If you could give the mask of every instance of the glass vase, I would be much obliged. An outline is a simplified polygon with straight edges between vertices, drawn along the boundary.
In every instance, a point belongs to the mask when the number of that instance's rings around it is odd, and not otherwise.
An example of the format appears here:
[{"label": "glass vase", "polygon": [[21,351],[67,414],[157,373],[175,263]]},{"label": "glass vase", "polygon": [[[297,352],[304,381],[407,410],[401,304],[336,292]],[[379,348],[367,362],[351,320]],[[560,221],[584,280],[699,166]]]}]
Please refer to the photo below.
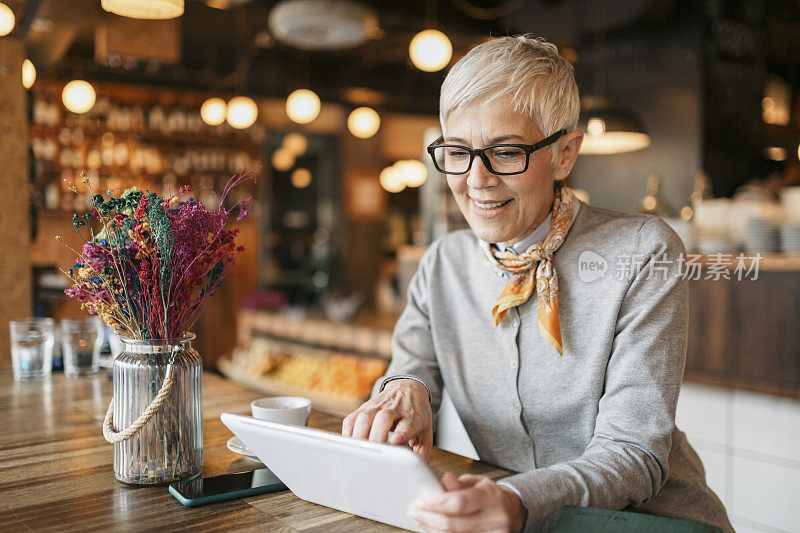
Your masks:
[{"label": "glass vase", "polygon": [[113,362],[113,426],[118,431],[128,428],[147,408],[157,395],[166,377],[168,363],[172,362],[172,387],[164,403],[147,423],[129,439],[114,443],[114,471],[116,480],[129,485],[164,485],[200,475],[203,461],[202,406],[202,359],[192,347],[193,333],[182,338],[170,340],[146,340],[122,339],[124,350]]}]

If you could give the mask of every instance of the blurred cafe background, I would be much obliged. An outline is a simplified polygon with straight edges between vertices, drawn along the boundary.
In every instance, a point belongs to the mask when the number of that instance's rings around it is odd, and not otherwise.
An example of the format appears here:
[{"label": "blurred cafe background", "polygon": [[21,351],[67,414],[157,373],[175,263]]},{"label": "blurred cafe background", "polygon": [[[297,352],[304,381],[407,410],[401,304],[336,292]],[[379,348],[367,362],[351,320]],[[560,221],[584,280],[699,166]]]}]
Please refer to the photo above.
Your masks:
[{"label": "blurred cafe background", "polygon": [[[757,280],[705,275],[690,281],[690,340],[677,422],[701,454],[711,486],[721,496],[738,531],[799,531],[796,507],[800,493],[800,67],[800,3],[796,0],[371,0],[102,0],[30,0],[2,0],[0,9],[0,365],[11,365],[8,321],[24,316],[52,317],[57,322],[82,316],[78,303],[63,295],[68,279],[58,270],[70,267],[75,257],[53,237],[78,247],[71,216],[87,211],[86,201],[68,190],[84,174],[96,190],[137,187],[159,193],[190,185],[209,208],[217,199],[202,188],[220,188],[233,173],[258,165],[259,181],[235,191],[236,199],[254,197],[249,216],[236,224],[246,249],[194,328],[205,367],[267,394],[297,394],[311,397],[316,408],[344,415],[362,402],[388,363],[392,327],[404,304],[406,286],[427,246],[443,234],[466,226],[445,184],[425,154],[425,146],[440,135],[437,94],[449,67],[474,46],[494,36],[532,32],[554,42],[575,68],[582,100],[581,128],[588,134],[569,183],[590,204],[621,211],[653,213],[667,220],[709,272],[742,254],[760,257]],[[118,342],[107,334],[101,365],[109,366]]]}]

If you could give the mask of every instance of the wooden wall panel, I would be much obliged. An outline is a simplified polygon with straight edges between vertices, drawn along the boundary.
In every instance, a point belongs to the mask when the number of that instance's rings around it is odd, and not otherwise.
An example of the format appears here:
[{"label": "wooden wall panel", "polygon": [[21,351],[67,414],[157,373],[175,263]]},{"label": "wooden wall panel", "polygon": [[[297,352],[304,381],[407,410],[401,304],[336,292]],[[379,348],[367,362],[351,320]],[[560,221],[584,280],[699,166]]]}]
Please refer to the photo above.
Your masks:
[{"label": "wooden wall panel", "polygon": [[25,57],[23,43],[9,38],[0,39],[0,365],[10,364],[10,350],[8,320],[31,314],[32,300],[31,274],[29,260],[30,233],[29,212],[30,206],[29,195],[27,99],[25,90],[21,82],[21,66]]},{"label": "wooden wall panel", "polygon": [[[385,213],[377,214],[372,221],[354,220],[345,213],[342,230],[344,238],[341,246],[344,253],[342,259],[348,290],[361,293],[365,297],[364,307],[375,308],[375,287],[380,273],[382,256],[381,241],[384,229],[383,217]],[[376,181],[381,171],[388,163],[381,149],[381,139],[384,132],[380,134],[368,139],[359,139],[349,134],[340,138],[340,154],[343,172],[355,171],[362,175],[372,172]],[[340,188],[346,190],[345,176],[343,176]]]},{"label": "wooden wall panel", "polygon": [[689,338],[685,379],[720,385],[800,398],[800,276],[800,271],[766,271],[759,273],[758,280],[708,280],[690,281],[689,324]]}]

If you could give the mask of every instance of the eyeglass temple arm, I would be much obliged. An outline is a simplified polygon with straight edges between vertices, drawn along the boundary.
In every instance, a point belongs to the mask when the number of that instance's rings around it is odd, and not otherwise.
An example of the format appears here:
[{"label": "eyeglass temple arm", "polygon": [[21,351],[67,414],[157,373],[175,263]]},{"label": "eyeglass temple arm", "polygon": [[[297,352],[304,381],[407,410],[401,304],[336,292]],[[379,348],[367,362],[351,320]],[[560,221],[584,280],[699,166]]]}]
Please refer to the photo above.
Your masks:
[{"label": "eyeglass temple arm", "polygon": [[557,141],[560,137],[567,134],[567,129],[561,129],[553,134],[530,146],[530,153],[538,150]]}]

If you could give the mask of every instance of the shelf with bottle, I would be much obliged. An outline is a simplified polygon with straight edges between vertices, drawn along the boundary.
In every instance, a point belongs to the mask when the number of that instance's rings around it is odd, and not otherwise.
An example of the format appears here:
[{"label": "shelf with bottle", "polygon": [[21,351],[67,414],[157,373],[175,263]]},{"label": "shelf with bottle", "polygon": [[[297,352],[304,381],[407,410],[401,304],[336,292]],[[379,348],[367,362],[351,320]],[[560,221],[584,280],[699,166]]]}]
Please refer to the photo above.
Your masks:
[{"label": "shelf with bottle", "polygon": [[[43,80],[32,91],[32,123],[30,127],[30,145],[33,156],[34,194],[40,207],[48,211],[71,211],[85,209],[68,189],[66,183],[79,184],[81,173],[85,173],[95,190],[122,189],[134,186],[159,192],[189,184],[202,197],[201,201],[215,207],[214,196],[201,190],[213,188],[235,173],[253,167],[260,158],[260,144],[267,132],[262,124],[257,124],[246,130],[236,130],[227,125],[210,126],[202,122],[199,111],[204,95],[191,92],[112,84],[97,84],[99,97],[93,108],[85,114],[78,115],[65,111],[59,97],[63,83],[52,80]],[[257,191],[253,188],[242,192],[252,196]]]},{"label": "shelf with bottle", "polygon": [[64,130],[75,136],[93,138],[100,138],[109,133],[122,140],[146,143],[167,144],[179,146],[222,147],[256,149],[260,140],[249,137],[229,137],[209,132],[195,132],[177,131],[173,133],[153,132],[148,129],[128,130],[114,129],[105,127],[101,124],[83,123],[78,122],[73,126],[58,126],[44,125],[33,123],[30,127],[31,137],[53,137],[62,138]]},{"label": "shelf with bottle", "polygon": [[33,137],[31,145],[37,170],[59,173],[64,170],[85,171],[94,171],[104,173],[129,173],[145,176],[172,172],[179,176],[190,176],[196,174],[230,175],[239,171],[243,168],[251,168],[258,158],[249,151],[241,150],[209,149],[165,150],[162,146],[112,142],[101,144],[55,145],[51,141]]},{"label": "shelf with bottle", "polygon": [[[213,191],[219,189],[230,176],[226,174],[195,174],[179,176],[170,171],[160,174],[133,173],[128,170],[112,168],[106,171],[88,170],[58,169],[53,166],[42,165],[36,172],[39,177],[35,186],[34,203],[45,211],[70,213],[87,211],[90,207],[84,194],[75,194],[68,189],[70,185],[77,187],[80,193],[85,193],[87,186],[80,182],[82,173],[88,180],[92,190],[104,193],[111,191],[121,192],[132,187],[160,194],[178,191],[183,185],[191,186],[195,198],[211,210],[218,206],[218,198]],[[233,203],[247,197],[257,197],[257,188],[247,184],[232,194],[230,199]]]},{"label": "shelf with bottle", "polygon": [[31,147],[35,160],[55,162],[59,167],[96,169],[102,166],[130,167],[133,172],[144,171],[151,174],[163,172],[166,165],[175,166],[172,170],[179,174],[185,174],[192,171],[227,171],[234,172],[243,166],[250,166],[258,156],[259,147],[253,143],[192,142],[191,138],[179,140],[151,139],[138,134],[118,133],[111,131],[88,132],[80,127],[41,127],[31,126]]},{"label": "shelf with bottle", "polygon": [[201,119],[200,108],[207,95],[201,93],[163,88],[151,88],[108,83],[96,84],[99,95],[93,107],[87,112],[79,115],[69,112],[61,105],[60,96],[63,84],[54,80],[40,80],[32,90],[32,124],[39,128],[79,127],[89,132],[109,132],[141,135],[155,142],[217,143],[221,142],[261,144],[266,135],[266,127],[258,122],[245,129],[236,129],[224,122],[218,125],[208,125]]}]

